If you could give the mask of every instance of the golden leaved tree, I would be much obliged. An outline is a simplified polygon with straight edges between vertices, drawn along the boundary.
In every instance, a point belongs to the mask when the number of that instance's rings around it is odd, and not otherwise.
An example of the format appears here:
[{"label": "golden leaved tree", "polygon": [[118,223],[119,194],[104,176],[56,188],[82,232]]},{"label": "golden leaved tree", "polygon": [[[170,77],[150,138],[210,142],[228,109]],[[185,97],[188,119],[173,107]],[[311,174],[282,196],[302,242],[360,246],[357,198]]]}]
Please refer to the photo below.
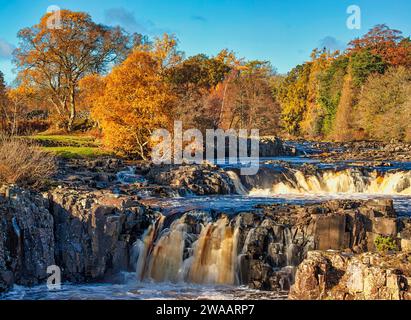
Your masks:
[{"label": "golden leaved tree", "polygon": [[49,13],[43,16],[38,24],[21,30],[18,35],[21,41],[15,52],[15,62],[19,71],[19,78],[29,85],[35,87],[37,91],[41,91],[43,95],[54,108],[53,109],[70,132],[76,115],[76,109],[79,81],[88,74],[103,72],[114,63],[121,61],[124,56],[128,54],[129,50],[138,39],[136,35],[131,37],[118,28],[113,28],[95,23],[87,13],[64,10],[57,11],[60,17],[58,27],[50,27],[49,22],[52,17],[53,13]]},{"label": "golden leaved tree", "polygon": [[120,154],[130,156],[137,156],[144,159],[148,157],[150,138],[153,131],[160,128],[167,128],[171,122],[171,114],[175,99],[169,84],[164,78],[167,69],[179,60],[179,55],[175,50],[176,43],[174,39],[164,35],[164,38],[156,41],[153,46],[138,46],[134,50],[121,65],[115,67],[112,71],[104,80],[104,93],[93,102],[92,116],[99,124],[103,132],[103,141],[105,146]]}]

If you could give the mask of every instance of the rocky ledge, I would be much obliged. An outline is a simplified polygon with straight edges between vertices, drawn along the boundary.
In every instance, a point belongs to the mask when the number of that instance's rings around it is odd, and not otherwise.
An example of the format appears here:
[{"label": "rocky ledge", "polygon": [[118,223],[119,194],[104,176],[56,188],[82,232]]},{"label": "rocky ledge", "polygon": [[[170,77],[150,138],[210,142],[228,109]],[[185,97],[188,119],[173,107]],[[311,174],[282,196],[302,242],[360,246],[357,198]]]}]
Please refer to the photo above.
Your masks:
[{"label": "rocky ledge", "polygon": [[[244,213],[240,214],[242,228],[241,234],[244,239],[239,241],[242,251],[240,267],[244,276],[243,283],[253,288],[267,290],[289,290],[294,281],[296,269],[304,260],[311,251],[324,251],[331,250],[343,252],[350,255],[376,251],[375,239],[379,237],[391,237],[396,241],[398,250],[406,251],[410,250],[409,224],[407,220],[397,218],[391,201],[387,200],[354,201],[346,200],[336,200],[320,204],[304,205],[285,205],[263,206],[261,213]],[[297,274],[299,281],[304,283],[305,271],[299,268]]]},{"label": "rocky ledge", "polygon": [[122,270],[132,270],[131,249],[133,243],[155,219],[158,214],[141,205],[134,197],[124,197],[95,191],[60,188],[45,194],[35,193],[12,186],[3,186],[0,191],[0,292],[7,290],[12,284],[33,285],[44,282],[48,276],[47,267],[53,265],[59,266],[62,272],[63,280],[75,282],[96,281],[115,274]]},{"label": "rocky ledge", "polygon": [[366,253],[358,255],[354,255],[334,252],[323,252],[313,251],[308,253],[307,258],[299,265],[296,275],[294,284],[289,295],[289,299],[310,300],[411,300],[411,253],[382,254],[376,253]]},{"label": "rocky ledge", "polygon": [[314,143],[313,147],[320,151],[315,154],[311,155],[311,157],[318,158],[326,162],[342,161],[346,160],[375,161],[387,161],[387,160],[404,162],[407,161],[411,161],[411,143],[395,142],[396,141],[387,142],[361,141],[359,142],[337,143]]}]

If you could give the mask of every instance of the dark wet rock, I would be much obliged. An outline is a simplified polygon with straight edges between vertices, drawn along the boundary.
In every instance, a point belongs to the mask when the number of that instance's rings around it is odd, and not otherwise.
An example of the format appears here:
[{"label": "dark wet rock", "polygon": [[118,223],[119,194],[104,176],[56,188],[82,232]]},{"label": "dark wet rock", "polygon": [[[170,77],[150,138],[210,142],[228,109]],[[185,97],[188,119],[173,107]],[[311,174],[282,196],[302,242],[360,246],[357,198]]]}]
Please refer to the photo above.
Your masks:
[{"label": "dark wet rock", "polygon": [[124,270],[128,270],[130,262],[129,253],[134,242],[151,223],[156,214],[149,211],[134,198],[113,195],[108,193],[86,192],[69,189],[57,189],[49,194],[51,205],[51,212],[54,217],[55,225],[56,251],[56,259],[59,266],[61,266],[64,279],[76,282],[101,279],[108,275]]},{"label": "dark wet rock", "polygon": [[323,143],[318,144],[319,149],[324,152],[313,155],[313,157],[320,158],[324,161],[329,162],[345,160],[375,161],[375,165],[379,162],[385,166],[386,160],[394,161],[398,161],[402,162],[411,160],[411,143],[395,142],[396,141],[389,142],[363,141],[357,142],[335,143],[321,144]]},{"label": "dark wet rock", "polygon": [[38,194],[9,185],[4,186],[0,190],[0,292],[5,290],[14,283],[22,285],[33,285],[44,281],[47,277],[47,267],[55,264],[54,254],[55,246],[53,227],[53,218],[47,209],[48,207],[48,201]]},{"label": "dark wet rock", "polygon": [[259,147],[259,151],[260,157],[268,157],[291,156],[296,156],[298,153],[298,149],[292,146],[288,146],[284,145],[283,141],[280,139],[276,137],[262,137],[260,140]]},{"label": "dark wet rock", "polygon": [[182,188],[190,191],[195,194],[200,195],[227,194],[235,193],[235,187],[232,181],[225,171],[211,164],[205,163],[201,165],[187,165],[175,166],[169,165],[153,166],[146,177],[151,180],[151,182],[156,184],[170,186],[176,190],[182,189]]},{"label": "dark wet rock", "polygon": [[57,188],[45,195],[11,186],[3,186],[0,190],[0,292],[9,289],[13,284],[32,285],[45,282],[48,276],[47,271],[48,266],[57,265],[61,269],[63,280],[78,282],[101,280],[119,272],[130,270],[133,261],[130,260],[132,245],[159,215],[141,204],[137,197],[116,195],[106,191],[93,191],[86,189]]}]

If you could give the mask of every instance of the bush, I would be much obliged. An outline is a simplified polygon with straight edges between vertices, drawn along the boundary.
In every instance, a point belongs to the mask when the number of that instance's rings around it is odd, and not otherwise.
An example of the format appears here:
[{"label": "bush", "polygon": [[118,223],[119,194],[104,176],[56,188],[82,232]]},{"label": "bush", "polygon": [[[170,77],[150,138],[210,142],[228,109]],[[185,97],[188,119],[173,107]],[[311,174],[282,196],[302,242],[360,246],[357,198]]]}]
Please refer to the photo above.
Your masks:
[{"label": "bush", "polygon": [[31,187],[35,188],[42,187],[55,172],[56,168],[55,159],[53,155],[47,152],[42,151],[36,144],[26,140],[15,138],[11,138],[2,136],[0,139],[0,183],[5,183],[16,184],[25,187]]},{"label": "bush", "polygon": [[390,237],[388,237],[378,236],[374,241],[374,243],[378,252],[385,253],[389,251],[397,251],[398,249],[395,240]]}]

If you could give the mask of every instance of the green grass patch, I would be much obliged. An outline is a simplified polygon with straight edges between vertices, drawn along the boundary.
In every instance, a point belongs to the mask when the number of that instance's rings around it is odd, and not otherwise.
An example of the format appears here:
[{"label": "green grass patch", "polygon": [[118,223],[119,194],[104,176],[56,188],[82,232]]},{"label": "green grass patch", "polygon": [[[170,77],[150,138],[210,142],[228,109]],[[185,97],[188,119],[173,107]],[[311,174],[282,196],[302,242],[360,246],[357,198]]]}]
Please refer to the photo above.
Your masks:
[{"label": "green grass patch", "polygon": [[46,147],[72,146],[73,147],[97,147],[99,144],[94,137],[88,136],[66,135],[36,135],[32,136],[28,136],[27,138],[32,140]]},{"label": "green grass patch", "polygon": [[96,147],[43,147],[44,150],[55,154],[56,156],[68,159],[79,158],[95,158],[103,156],[107,156],[112,155],[111,153]]},{"label": "green grass patch", "polygon": [[95,158],[103,156],[109,156],[113,154],[101,148],[100,141],[91,136],[83,135],[62,135],[40,134],[21,138],[32,140],[39,144],[43,150],[54,154],[59,157],[68,159],[77,158]]}]

